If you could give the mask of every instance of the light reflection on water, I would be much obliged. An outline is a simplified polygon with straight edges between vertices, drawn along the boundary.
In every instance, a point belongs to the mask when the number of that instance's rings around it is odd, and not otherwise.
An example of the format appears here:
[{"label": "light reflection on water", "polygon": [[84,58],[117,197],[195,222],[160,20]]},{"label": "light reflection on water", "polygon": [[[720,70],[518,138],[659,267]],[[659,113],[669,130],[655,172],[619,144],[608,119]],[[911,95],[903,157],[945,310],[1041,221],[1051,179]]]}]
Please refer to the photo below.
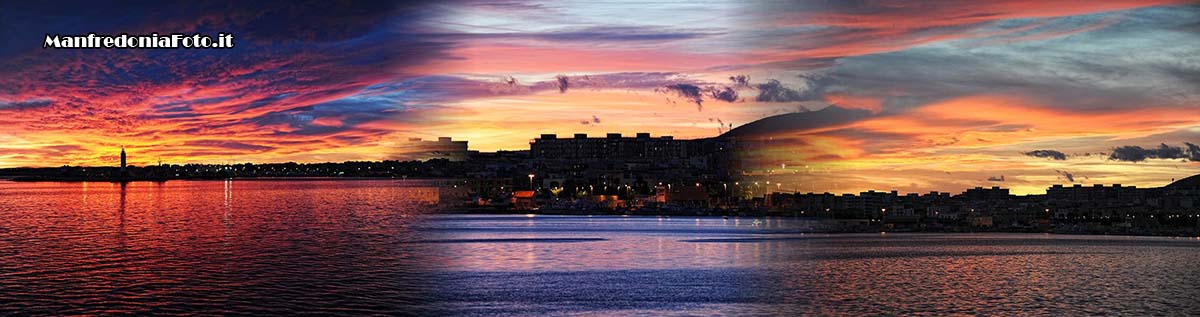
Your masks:
[{"label": "light reflection on water", "polygon": [[841,315],[938,313],[1006,315],[1155,314],[1200,314],[1195,285],[1200,285],[1200,241],[1192,239],[1004,234],[878,234],[836,235],[800,233],[805,224],[789,219],[663,217],[503,216],[453,215],[422,217],[427,191],[411,190],[407,183],[392,181],[176,181],[161,183],[23,183],[0,182],[0,315],[147,314],[228,314],[287,315],[306,313],[325,315],[398,314],[447,315],[718,315]]},{"label": "light reflection on water", "polygon": [[429,283],[421,269],[428,266],[419,249],[407,241],[416,240],[410,228],[422,206],[410,202],[408,189],[393,181],[175,181],[163,183],[0,183],[0,293],[0,315],[147,314],[203,313],[292,314],[303,312],[325,314],[404,313],[425,302],[423,291]]},{"label": "light reflection on water", "polygon": [[440,242],[439,262],[447,266],[438,275],[440,305],[457,314],[530,314],[767,315],[836,314],[843,315],[935,313],[1013,315],[1146,313],[1181,314],[1200,312],[1194,287],[1200,280],[1194,265],[1200,258],[1200,241],[1192,239],[1044,235],[1036,234],[865,234],[849,235],[799,234],[799,226],[786,219],[764,219],[756,226],[751,218],[693,218],[536,216],[454,216],[439,216],[421,226]]}]

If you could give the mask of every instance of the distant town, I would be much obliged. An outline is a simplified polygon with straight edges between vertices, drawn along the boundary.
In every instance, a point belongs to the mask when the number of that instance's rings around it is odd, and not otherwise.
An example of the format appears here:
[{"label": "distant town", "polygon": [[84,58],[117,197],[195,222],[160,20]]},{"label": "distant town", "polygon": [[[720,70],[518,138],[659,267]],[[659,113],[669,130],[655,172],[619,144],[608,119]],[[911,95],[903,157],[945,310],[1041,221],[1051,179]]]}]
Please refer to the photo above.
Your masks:
[{"label": "distant town", "polygon": [[437,190],[429,191],[430,201],[446,212],[663,215],[770,216],[806,218],[813,231],[830,232],[920,231],[943,232],[984,231],[1195,236],[1200,232],[1200,175],[1189,177],[1160,188],[1141,188],[1119,185],[1053,185],[1045,194],[1017,196],[1000,187],[969,189],[960,193],[935,192],[902,194],[895,191],[870,191],[852,194],[778,192],[740,171],[737,139],[722,137],[686,140],[640,133],[630,136],[613,133],[598,138],[579,133],[568,138],[546,133],[531,141],[528,151],[477,152],[468,150],[467,142],[444,137],[435,140],[407,139],[398,149],[397,160],[330,163],[214,164],[161,164],[146,166],[127,166],[125,149],[121,149],[121,162],[115,167],[0,168],[0,177],[15,181],[111,181],[116,182],[223,179],[300,179],[353,178],[433,180]]}]

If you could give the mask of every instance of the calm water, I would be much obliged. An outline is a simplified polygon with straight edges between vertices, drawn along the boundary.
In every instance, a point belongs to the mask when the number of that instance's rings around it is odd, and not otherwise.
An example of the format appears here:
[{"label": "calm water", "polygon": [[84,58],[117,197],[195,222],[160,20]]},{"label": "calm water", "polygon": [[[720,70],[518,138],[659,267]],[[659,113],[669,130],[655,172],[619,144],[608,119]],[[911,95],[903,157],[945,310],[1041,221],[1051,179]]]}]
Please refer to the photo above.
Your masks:
[{"label": "calm water", "polygon": [[799,224],[787,219],[654,217],[480,216],[472,215],[424,216],[426,193],[395,181],[174,181],[161,184],[57,183],[0,183],[0,315],[143,314],[203,313],[207,314],[436,315],[801,315],[840,315],[940,313],[1005,315],[1022,314],[1052,315],[1133,314],[1195,315],[1200,312],[1200,240],[1190,239],[1005,234],[893,234],[831,235],[798,233]]},{"label": "calm water", "polygon": [[422,225],[438,239],[426,242],[444,247],[437,255],[448,266],[438,274],[440,305],[460,314],[669,315],[793,315],[938,314],[1038,315],[1151,314],[1184,315],[1200,313],[1200,239],[1039,235],[1035,234],[890,234],[832,235],[795,233],[789,221],[742,218],[567,217],[540,216],[441,216]]},{"label": "calm water", "polygon": [[410,228],[421,208],[411,196],[412,190],[392,181],[207,181],[201,182],[173,181],[164,183],[134,182],[125,188],[113,183],[22,183],[0,182],[0,315],[143,314],[185,313],[274,315],[307,312],[326,314],[402,313],[425,301],[422,290],[429,284],[421,270],[428,263],[409,241],[415,239]]}]

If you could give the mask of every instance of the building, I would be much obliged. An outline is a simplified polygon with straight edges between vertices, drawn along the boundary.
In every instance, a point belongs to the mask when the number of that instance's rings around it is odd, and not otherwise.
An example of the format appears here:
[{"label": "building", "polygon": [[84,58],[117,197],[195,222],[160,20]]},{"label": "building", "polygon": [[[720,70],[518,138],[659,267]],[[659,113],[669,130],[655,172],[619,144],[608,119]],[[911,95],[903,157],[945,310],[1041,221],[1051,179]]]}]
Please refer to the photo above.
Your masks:
[{"label": "building", "polygon": [[511,203],[514,210],[537,210],[537,206],[534,200],[535,192],[531,190],[527,191],[516,191],[512,193],[512,199]]},{"label": "building", "polygon": [[656,189],[658,193],[657,196],[664,196],[665,202],[681,206],[685,206],[703,208],[709,207],[710,196],[706,188],[697,184],[697,186],[676,186],[672,187],[658,186]]},{"label": "building", "polygon": [[538,138],[533,140],[530,145],[531,154],[536,159],[600,159],[645,160],[682,158],[688,155],[689,140],[676,140],[671,136],[651,137],[649,133],[637,133],[635,137],[624,137],[619,133],[608,133],[604,138],[593,138],[583,133],[577,133],[571,138],[559,138],[554,134],[543,134]]},{"label": "building", "polygon": [[1009,189],[1005,188],[1001,188],[997,186],[994,186],[990,188],[977,187],[968,189],[961,195],[970,200],[980,201],[999,200],[1003,200],[1010,197]]},{"label": "building", "polygon": [[119,172],[122,177],[126,174],[127,158],[124,146],[121,147],[120,158],[120,167]]},{"label": "building", "polygon": [[398,159],[404,161],[426,161],[436,159],[444,159],[457,162],[466,160],[470,157],[470,153],[468,149],[468,141],[455,141],[448,137],[440,137],[435,141],[426,141],[419,138],[409,138],[399,144],[398,151]]}]

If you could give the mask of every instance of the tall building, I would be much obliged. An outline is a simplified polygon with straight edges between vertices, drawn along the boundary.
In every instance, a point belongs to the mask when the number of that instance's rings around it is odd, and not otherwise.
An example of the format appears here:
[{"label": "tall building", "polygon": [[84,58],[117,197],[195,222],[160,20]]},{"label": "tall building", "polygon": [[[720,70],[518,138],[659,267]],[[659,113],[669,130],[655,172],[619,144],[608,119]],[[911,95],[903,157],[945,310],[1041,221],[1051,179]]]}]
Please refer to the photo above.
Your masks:
[{"label": "tall building", "polygon": [[120,175],[123,177],[126,173],[127,160],[126,159],[126,154],[124,146],[121,147],[120,158]]},{"label": "tall building", "polygon": [[610,133],[601,138],[592,138],[583,133],[579,133],[570,138],[559,138],[554,134],[543,134],[529,145],[532,157],[540,159],[565,159],[569,160],[592,159],[651,160],[685,158],[689,155],[689,140],[676,140],[671,136],[651,137],[649,133],[637,133],[635,138],[625,137],[618,133]]},{"label": "tall building", "polygon": [[653,137],[648,133],[642,132],[631,137],[616,133],[609,133],[602,136],[590,137],[584,132],[561,138],[555,134],[543,134],[530,142],[529,156],[532,169],[535,169],[544,187],[588,188],[587,192],[596,192],[613,194],[635,191],[644,194],[652,193],[653,183],[661,185],[707,183],[729,180],[732,174],[732,140],[719,138],[681,140],[668,136]]}]

